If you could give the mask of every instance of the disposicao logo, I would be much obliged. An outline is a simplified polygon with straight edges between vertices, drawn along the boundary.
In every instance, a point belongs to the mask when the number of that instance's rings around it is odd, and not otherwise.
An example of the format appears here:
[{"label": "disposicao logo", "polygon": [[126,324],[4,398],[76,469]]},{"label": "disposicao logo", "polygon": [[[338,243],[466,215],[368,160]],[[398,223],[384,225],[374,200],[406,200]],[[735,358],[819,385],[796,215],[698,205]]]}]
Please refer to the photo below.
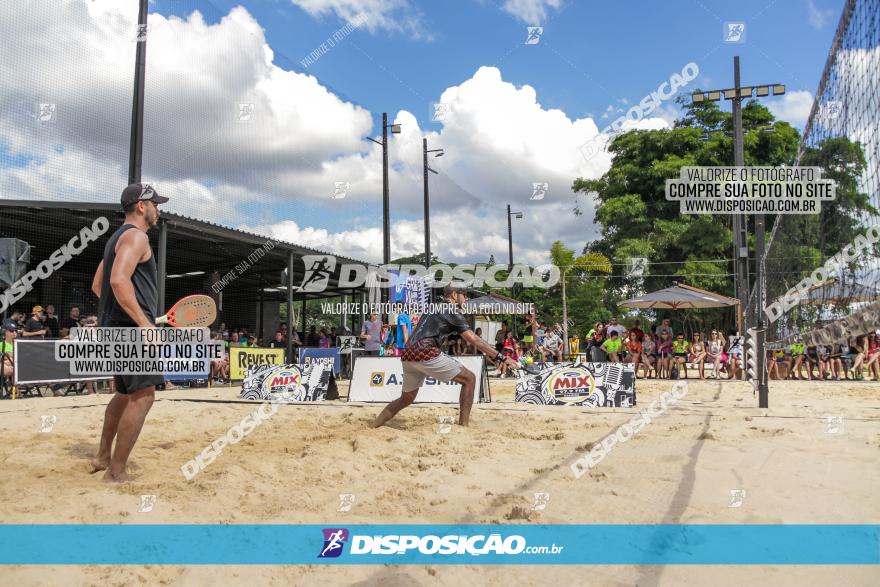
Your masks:
[{"label": "disposicao logo", "polygon": [[347,541],[349,537],[349,531],[344,528],[326,528],[322,530],[324,538],[323,547],[317,558],[333,558],[338,557],[342,554],[344,545]]},{"label": "disposicao logo", "polygon": [[581,402],[590,395],[595,386],[595,380],[592,374],[587,369],[581,368],[573,368],[560,371],[552,375],[548,381],[549,388],[556,400],[566,403],[572,404]]},{"label": "disposicao logo", "polygon": [[384,372],[372,372],[370,379],[370,387],[379,387],[383,385],[384,381]]}]

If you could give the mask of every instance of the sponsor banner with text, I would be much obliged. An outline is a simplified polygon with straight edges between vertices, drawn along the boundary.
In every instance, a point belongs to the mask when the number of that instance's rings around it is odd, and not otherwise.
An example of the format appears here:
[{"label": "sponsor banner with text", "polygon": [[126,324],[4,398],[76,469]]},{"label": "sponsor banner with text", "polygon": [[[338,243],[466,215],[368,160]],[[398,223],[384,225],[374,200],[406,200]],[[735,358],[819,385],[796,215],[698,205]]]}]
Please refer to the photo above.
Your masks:
[{"label": "sponsor banner with text", "polygon": [[[397,357],[359,357],[355,362],[349,393],[349,401],[386,402],[399,398],[402,392],[403,372],[403,362]],[[461,387],[458,383],[440,381],[428,376],[421,387],[415,401],[417,403],[458,403]],[[484,402],[489,400],[488,394],[483,377],[483,356],[457,356],[453,358],[475,374],[477,379],[475,389],[476,401]]]},{"label": "sponsor banner with text", "polygon": [[248,367],[255,365],[280,365],[285,362],[284,349],[257,348],[243,347],[232,347],[229,349],[230,357],[230,379],[235,381],[243,380],[247,372]]}]

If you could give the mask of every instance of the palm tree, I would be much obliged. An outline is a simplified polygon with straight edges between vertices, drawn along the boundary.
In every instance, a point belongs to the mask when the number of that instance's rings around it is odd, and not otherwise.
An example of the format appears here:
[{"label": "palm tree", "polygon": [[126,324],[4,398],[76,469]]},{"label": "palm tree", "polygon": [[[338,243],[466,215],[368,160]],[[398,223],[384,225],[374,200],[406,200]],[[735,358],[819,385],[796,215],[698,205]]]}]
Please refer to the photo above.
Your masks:
[{"label": "palm tree", "polygon": [[563,333],[564,357],[569,356],[568,320],[566,282],[568,273],[577,274],[592,272],[610,273],[612,269],[609,259],[601,254],[592,252],[576,257],[574,251],[566,248],[561,241],[554,241],[550,251],[552,261],[560,271],[562,287],[563,321]]}]

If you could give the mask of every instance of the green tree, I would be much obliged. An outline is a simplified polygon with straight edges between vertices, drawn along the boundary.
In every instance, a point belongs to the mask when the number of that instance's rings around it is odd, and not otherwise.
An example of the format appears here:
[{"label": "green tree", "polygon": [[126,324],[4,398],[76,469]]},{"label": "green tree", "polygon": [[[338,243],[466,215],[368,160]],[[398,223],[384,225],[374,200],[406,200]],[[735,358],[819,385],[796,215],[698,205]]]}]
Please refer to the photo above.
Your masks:
[{"label": "green tree", "polygon": [[566,248],[561,241],[555,241],[551,247],[550,253],[552,262],[560,271],[560,278],[562,298],[562,307],[563,319],[562,324],[563,332],[564,356],[569,356],[568,317],[567,294],[567,281],[569,276],[575,276],[590,272],[611,273],[611,263],[604,255],[592,252],[576,257],[574,251]]},{"label": "green tree", "polygon": [[[630,257],[647,257],[652,266],[664,269],[650,272],[644,277],[643,286],[649,290],[669,286],[671,281],[685,281],[692,285],[730,295],[734,295],[733,266],[729,258],[732,252],[731,215],[684,215],[679,213],[679,203],[665,200],[665,180],[679,177],[681,166],[733,166],[732,114],[723,111],[713,102],[690,104],[680,101],[684,107],[683,117],[669,130],[632,131],[616,136],[609,146],[613,161],[610,169],[599,179],[576,179],[573,185],[573,191],[593,195],[596,205],[595,222],[601,225],[601,238],[585,246],[584,252],[595,252],[607,256],[616,266],[614,284],[608,291],[617,300],[632,295],[638,282],[625,277],[622,267]],[[838,181],[838,199],[831,207],[824,203],[821,216],[801,217],[815,232],[814,241],[827,257],[829,236],[819,236],[825,227],[834,226],[834,245],[854,239],[859,215],[872,210],[866,195],[856,192],[857,177],[865,167],[860,145],[843,138],[827,141],[814,152],[808,149],[800,164],[822,166],[826,171],[825,175]],[[776,121],[771,113],[757,101],[751,101],[743,107],[744,147],[745,165],[792,165],[796,159],[800,139],[798,131],[786,122]],[[771,227],[775,217],[767,216],[767,225]]]}]

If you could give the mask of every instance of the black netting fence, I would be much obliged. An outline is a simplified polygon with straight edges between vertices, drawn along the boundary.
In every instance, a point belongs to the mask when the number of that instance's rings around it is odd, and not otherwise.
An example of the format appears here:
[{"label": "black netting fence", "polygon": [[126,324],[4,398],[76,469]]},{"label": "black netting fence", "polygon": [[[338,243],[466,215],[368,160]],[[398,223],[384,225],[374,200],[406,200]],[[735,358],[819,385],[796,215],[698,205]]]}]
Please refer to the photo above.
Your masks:
[{"label": "black netting fence", "polygon": [[[796,334],[808,332],[837,319],[850,315],[872,302],[880,299],[880,198],[880,42],[880,0],[847,0],[804,132],[797,165],[823,167],[824,174],[837,182],[837,199],[832,203],[823,203],[821,214],[813,216],[778,215],[772,224],[766,251],[766,307],[770,326],[767,333],[768,342],[790,342]],[[756,308],[758,291],[752,290],[751,305]]]}]

